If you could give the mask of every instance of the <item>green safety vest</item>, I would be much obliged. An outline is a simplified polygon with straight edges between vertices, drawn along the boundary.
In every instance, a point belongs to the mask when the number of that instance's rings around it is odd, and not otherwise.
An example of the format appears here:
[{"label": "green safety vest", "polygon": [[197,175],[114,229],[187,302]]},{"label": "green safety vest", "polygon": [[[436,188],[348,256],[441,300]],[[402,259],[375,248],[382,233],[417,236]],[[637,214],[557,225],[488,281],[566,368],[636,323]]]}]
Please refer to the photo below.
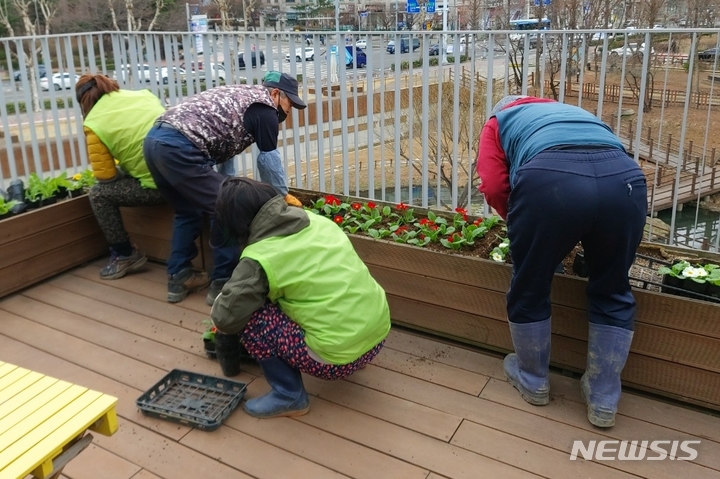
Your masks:
[{"label": "green safety vest", "polygon": [[329,219],[309,213],[310,225],[299,232],[288,236],[274,236],[249,245],[244,250],[241,256],[253,259],[261,265],[267,276],[270,290],[269,299],[278,305],[286,315],[304,329],[306,345],[328,363],[339,365],[347,364],[354,361],[386,338],[390,328],[390,314],[385,292],[370,274],[369,270],[356,253],[347,235]]},{"label": "green safety vest", "polygon": [[85,119],[83,124],[94,132],[109,150],[115,159],[119,161],[119,166],[124,172],[140,181],[143,188],[156,189],[154,181],[147,167],[143,153],[143,142],[148,132],[156,120],[165,110],[156,96],[148,90],[120,90],[102,96],[93,107]]}]

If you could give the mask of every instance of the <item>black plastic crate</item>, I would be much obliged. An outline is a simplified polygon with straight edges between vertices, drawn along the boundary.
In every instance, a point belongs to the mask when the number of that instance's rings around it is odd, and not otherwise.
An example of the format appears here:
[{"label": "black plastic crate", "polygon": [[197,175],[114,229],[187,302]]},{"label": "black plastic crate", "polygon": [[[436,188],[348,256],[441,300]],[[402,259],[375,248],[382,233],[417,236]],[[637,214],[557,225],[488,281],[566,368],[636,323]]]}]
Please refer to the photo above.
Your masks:
[{"label": "black plastic crate", "polygon": [[217,429],[225,418],[238,406],[246,390],[245,383],[215,377],[176,369],[172,371],[137,399],[136,403],[140,410],[146,415],[159,418],[209,431]]}]

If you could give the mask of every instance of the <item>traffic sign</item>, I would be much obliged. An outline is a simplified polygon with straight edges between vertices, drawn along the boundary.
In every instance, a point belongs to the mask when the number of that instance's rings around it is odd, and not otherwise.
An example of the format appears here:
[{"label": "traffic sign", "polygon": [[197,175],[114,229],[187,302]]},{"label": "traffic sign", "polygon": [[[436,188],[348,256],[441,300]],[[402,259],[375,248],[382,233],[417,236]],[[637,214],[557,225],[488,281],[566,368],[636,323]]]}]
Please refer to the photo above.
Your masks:
[{"label": "traffic sign", "polygon": [[433,13],[436,11],[436,7],[435,0],[428,0],[426,4],[426,13]]}]

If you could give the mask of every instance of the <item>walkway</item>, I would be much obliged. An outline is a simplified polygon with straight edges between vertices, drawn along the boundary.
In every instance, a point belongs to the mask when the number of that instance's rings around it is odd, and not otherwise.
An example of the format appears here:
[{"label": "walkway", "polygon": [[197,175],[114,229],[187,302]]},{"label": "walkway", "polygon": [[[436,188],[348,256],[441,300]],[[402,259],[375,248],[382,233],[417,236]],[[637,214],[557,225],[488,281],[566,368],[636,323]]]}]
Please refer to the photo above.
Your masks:
[{"label": "walkway", "polygon": [[[720,193],[720,162],[713,166],[708,164],[703,168],[699,165],[681,162],[679,156],[672,152],[662,150],[656,145],[652,147],[642,139],[639,148],[639,155],[641,159],[655,164],[658,169],[657,175],[653,171],[654,184],[648,188],[648,202],[652,207],[653,212],[659,211],[673,207],[673,198],[677,195],[677,204],[681,205],[688,202],[698,200],[698,196],[703,197]],[[621,133],[620,138],[630,155],[635,154],[632,146],[634,139],[630,139]],[[682,164],[679,187],[675,193],[676,187],[675,179],[677,166]]]},{"label": "walkway", "polygon": [[[391,333],[385,349],[371,365],[346,380],[330,382],[304,378],[311,397],[311,413],[296,419],[254,420],[237,409],[217,431],[209,433],[142,416],[134,401],[173,367],[219,376],[218,364],[204,356],[200,339],[209,310],[199,293],[176,305],[165,303],[166,279],[164,268],[156,264],[133,276],[110,282],[97,279],[102,261],[72,271],[0,301],[0,359],[119,397],[119,430],[113,437],[100,437],[65,469],[66,479],[106,479],[367,478],[418,479],[535,478],[720,478],[720,417],[624,392],[617,425],[609,431],[595,429],[587,422],[576,379],[557,374],[551,375],[552,401],[546,408],[527,405],[504,379],[501,358],[396,329]],[[696,461],[594,461],[569,459],[573,441],[632,440],[701,440]],[[247,397],[256,397],[269,389],[258,367],[247,363],[238,379],[249,384]]]}]

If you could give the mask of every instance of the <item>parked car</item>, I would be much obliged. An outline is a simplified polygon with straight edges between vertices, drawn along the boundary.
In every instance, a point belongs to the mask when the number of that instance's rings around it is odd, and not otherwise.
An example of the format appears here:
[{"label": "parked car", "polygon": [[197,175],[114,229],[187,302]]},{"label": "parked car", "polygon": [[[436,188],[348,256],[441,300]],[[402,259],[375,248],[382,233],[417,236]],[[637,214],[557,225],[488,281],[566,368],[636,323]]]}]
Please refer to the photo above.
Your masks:
[{"label": "parked car", "polygon": [[[264,52],[260,51],[252,51],[250,56],[251,58],[251,66],[255,69],[258,65],[258,58],[260,66],[265,65],[265,57]],[[246,68],[246,63],[244,55],[244,51],[238,54],[238,65],[240,69]]]},{"label": "parked car", "polygon": [[204,64],[201,60],[200,62],[190,62],[187,66],[185,63],[181,63],[180,68],[184,69],[186,72],[190,72],[203,71],[204,69]]},{"label": "parked car", "polygon": [[440,45],[438,44],[432,44],[434,45],[430,45],[428,52],[430,56],[435,56],[439,55],[440,49]]},{"label": "parked car", "polygon": [[49,80],[47,77],[41,79],[40,84],[41,89],[48,92],[50,88],[50,84],[52,84],[54,90],[58,91],[64,89],[70,89],[74,87],[80,77],[79,75],[67,73],[54,73]]},{"label": "parked car", "polygon": [[160,76],[159,72],[150,68],[150,66],[146,64],[140,64],[135,66],[127,64],[125,65],[121,65],[119,69],[116,69],[114,78],[119,81],[126,81],[131,78],[135,78],[139,81],[144,82],[151,82],[149,81],[159,82]]},{"label": "parked car", "polygon": [[[38,73],[40,78],[45,78],[46,76],[46,70],[45,66],[46,65],[40,64],[36,66],[36,70]],[[13,76],[15,81],[17,82],[21,81],[22,77],[22,72],[18,71],[16,71]],[[29,68],[26,76],[29,77]]]},{"label": "parked car", "polygon": [[367,63],[367,58],[366,53],[362,50],[352,45],[345,45],[346,55],[346,68],[353,68],[356,63],[358,68],[364,68]]},{"label": "parked car", "polygon": [[[306,47],[304,48],[297,48],[295,52],[295,57],[298,62],[303,60],[308,61],[314,61],[315,49],[312,47]],[[285,56],[285,60],[289,62],[292,56],[289,52]]]},{"label": "parked car", "polygon": [[642,57],[645,51],[645,44],[644,42],[641,44],[627,44],[617,48],[610,50],[609,54],[615,56],[636,55]]},{"label": "parked car", "polygon": [[178,67],[164,67],[160,69],[160,74],[159,74],[162,84],[167,84],[171,81],[174,83],[178,82],[185,83],[187,79],[187,73],[185,69]]},{"label": "parked car", "polygon": [[715,57],[720,53],[720,49],[716,48],[711,48],[705,50],[698,53],[698,60],[707,61],[714,61]]},{"label": "parked car", "polygon": [[[400,39],[400,49],[401,53],[408,53],[412,47],[413,51],[417,50],[420,46],[420,42],[419,38],[414,38],[404,37]],[[386,51],[391,54],[395,52],[396,41],[390,41],[386,47]]]},{"label": "parked car", "polygon": [[[454,52],[454,45],[453,43],[449,43],[446,47],[446,54],[452,55]],[[460,53],[461,55],[465,53],[466,51],[466,45],[461,43],[460,48]]]},{"label": "parked car", "polygon": [[358,48],[365,50],[367,47],[367,40],[365,39],[360,39],[356,41],[355,46]]},{"label": "parked car", "polygon": [[219,63],[207,63],[204,71],[200,72],[199,75],[202,81],[206,79],[209,72],[210,77],[213,82],[224,81],[226,80],[226,70],[223,64]]}]

